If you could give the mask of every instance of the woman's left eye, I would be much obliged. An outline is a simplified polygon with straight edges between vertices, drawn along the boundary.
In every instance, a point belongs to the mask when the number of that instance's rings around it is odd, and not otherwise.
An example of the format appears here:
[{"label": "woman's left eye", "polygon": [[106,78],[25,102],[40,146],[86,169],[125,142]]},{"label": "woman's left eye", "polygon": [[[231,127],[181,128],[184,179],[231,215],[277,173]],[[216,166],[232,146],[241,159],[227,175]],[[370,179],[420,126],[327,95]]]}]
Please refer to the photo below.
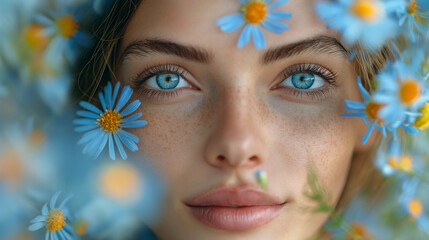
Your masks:
[{"label": "woman's left eye", "polygon": [[172,73],[161,73],[163,74],[158,74],[151,77],[146,80],[146,84],[155,89],[169,90],[182,87],[192,87],[185,79],[178,74]]},{"label": "woman's left eye", "polygon": [[296,73],[290,76],[283,81],[280,85],[281,85],[302,90],[311,89],[316,89],[321,87],[325,85],[325,82],[322,77],[319,76],[315,74],[306,72],[299,72],[301,73]]}]

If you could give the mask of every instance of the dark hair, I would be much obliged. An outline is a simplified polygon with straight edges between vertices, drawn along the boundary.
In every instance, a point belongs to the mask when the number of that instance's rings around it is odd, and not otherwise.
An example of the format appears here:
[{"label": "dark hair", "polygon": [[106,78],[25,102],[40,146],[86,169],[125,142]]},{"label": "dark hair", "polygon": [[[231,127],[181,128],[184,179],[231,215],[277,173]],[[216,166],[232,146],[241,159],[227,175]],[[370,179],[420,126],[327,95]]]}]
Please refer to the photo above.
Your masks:
[{"label": "dark hair", "polygon": [[113,78],[115,79],[115,63],[121,42],[127,25],[142,0],[122,0],[120,1],[113,1],[113,5],[105,15],[100,17],[100,20],[93,25],[91,31],[95,41],[91,48],[81,56],[76,67],[75,82],[73,89],[73,97],[76,99],[90,101],[98,101],[94,96],[98,92]]}]

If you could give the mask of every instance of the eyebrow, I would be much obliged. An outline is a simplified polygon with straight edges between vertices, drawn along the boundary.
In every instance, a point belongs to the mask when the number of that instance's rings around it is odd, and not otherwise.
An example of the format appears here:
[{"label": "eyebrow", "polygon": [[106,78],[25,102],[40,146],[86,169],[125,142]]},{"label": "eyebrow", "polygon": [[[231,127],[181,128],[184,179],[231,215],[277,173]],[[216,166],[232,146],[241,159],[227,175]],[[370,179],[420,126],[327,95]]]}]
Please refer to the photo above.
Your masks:
[{"label": "eyebrow", "polygon": [[128,45],[120,56],[120,62],[122,62],[128,57],[132,55],[145,56],[157,53],[173,55],[190,60],[203,63],[209,63],[213,58],[213,54],[204,49],[199,48],[195,47],[182,45],[178,43],[175,43],[170,41],[157,39],[146,39],[132,42]]},{"label": "eyebrow", "polygon": [[267,50],[264,54],[262,58],[263,64],[269,64],[278,60],[294,56],[305,53],[319,53],[335,54],[339,53],[348,58],[348,52],[346,48],[336,39],[332,37],[324,36],[319,36],[317,37],[298,42],[293,43],[278,47]]}]

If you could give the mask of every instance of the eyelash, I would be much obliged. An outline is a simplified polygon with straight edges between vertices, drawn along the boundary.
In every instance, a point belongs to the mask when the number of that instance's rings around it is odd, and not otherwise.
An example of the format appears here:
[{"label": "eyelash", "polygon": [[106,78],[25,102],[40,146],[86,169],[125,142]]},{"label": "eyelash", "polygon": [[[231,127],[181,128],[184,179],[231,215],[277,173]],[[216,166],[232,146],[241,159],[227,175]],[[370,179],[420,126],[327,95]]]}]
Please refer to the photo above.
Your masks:
[{"label": "eyelash", "polygon": [[[301,73],[309,73],[317,75],[324,79],[328,83],[328,87],[321,88],[313,90],[298,90],[293,88],[287,87],[282,87],[287,91],[295,97],[300,98],[308,97],[314,100],[319,100],[331,93],[332,87],[338,86],[336,81],[337,77],[337,73],[334,72],[326,68],[319,65],[313,64],[296,64],[289,67],[282,72],[283,76],[283,80],[279,84],[283,82],[289,77],[293,76],[294,74]],[[274,89],[278,88],[276,86]]]},{"label": "eyelash", "polygon": [[[288,87],[282,87],[295,97],[300,98],[309,97],[313,100],[319,100],[321,99],[330,93],[332,87],[336,87],[336,81],[337,75],[335,72],[331,71],[324,67],[314,64],[296,64],[289,67],[282,72],[283,78],[281,83],[294,74],[305,72],[306,73],[311,73],[321,77],[330,85],[322,89],[310,90],[299,90]],[[175,90],[161,90],[163,91],[147,88],[142,86],[145,81],[154,76],[165,73],[172,73],[177,74],[183,78],[185,74],[185,70],[180,67],[172,65],[159,65],[154,67],[150,67],[137,74],[132,80],[134,84],[134,88],[138,89],[141,93],[157,100],[164,99],[169,99],[178,96],[180,92],[184,90],[184,88],[179,88]],[[304,93],[306,96],[302,97]]]},{"label": "eyelash", "polygon": [[159,66],[151,67],[147,68],[141,72],[136,75],[132,80],[134,84],[134,88],[138,89],[141,93],[157,100],[163,99],[167,99],[175,97],[182,91],[185,89],[179,88],[175,90],[161,90],[163,91],[148,88],[146,87],[142,87],[142,84],[147,80],[154,76],[165,73],[172,73],[177,74],[181,77],[187,79],[183,76],[185,75],[185,70],[177,66],[171,65],[157,65]]}]

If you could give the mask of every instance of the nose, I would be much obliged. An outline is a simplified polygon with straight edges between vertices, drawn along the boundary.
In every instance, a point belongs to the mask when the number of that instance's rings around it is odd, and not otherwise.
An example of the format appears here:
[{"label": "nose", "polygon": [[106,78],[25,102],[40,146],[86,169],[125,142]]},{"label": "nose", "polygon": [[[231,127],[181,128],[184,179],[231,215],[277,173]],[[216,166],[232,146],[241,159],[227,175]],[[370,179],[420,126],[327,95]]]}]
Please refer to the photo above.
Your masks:
[{"label": "nose", "polygon": [[216,126],[209,138],[206,145],[205,152],[205,159],[209,164],[218,168],[256,168],[266,160],[268,151],[266,138],[264,134],[263,118],[257,110],[259,107],[254,95],[248,92],[238,91],[227,91],[219,100],[215,107],[216,109],[216,116],[213,120]]}]

